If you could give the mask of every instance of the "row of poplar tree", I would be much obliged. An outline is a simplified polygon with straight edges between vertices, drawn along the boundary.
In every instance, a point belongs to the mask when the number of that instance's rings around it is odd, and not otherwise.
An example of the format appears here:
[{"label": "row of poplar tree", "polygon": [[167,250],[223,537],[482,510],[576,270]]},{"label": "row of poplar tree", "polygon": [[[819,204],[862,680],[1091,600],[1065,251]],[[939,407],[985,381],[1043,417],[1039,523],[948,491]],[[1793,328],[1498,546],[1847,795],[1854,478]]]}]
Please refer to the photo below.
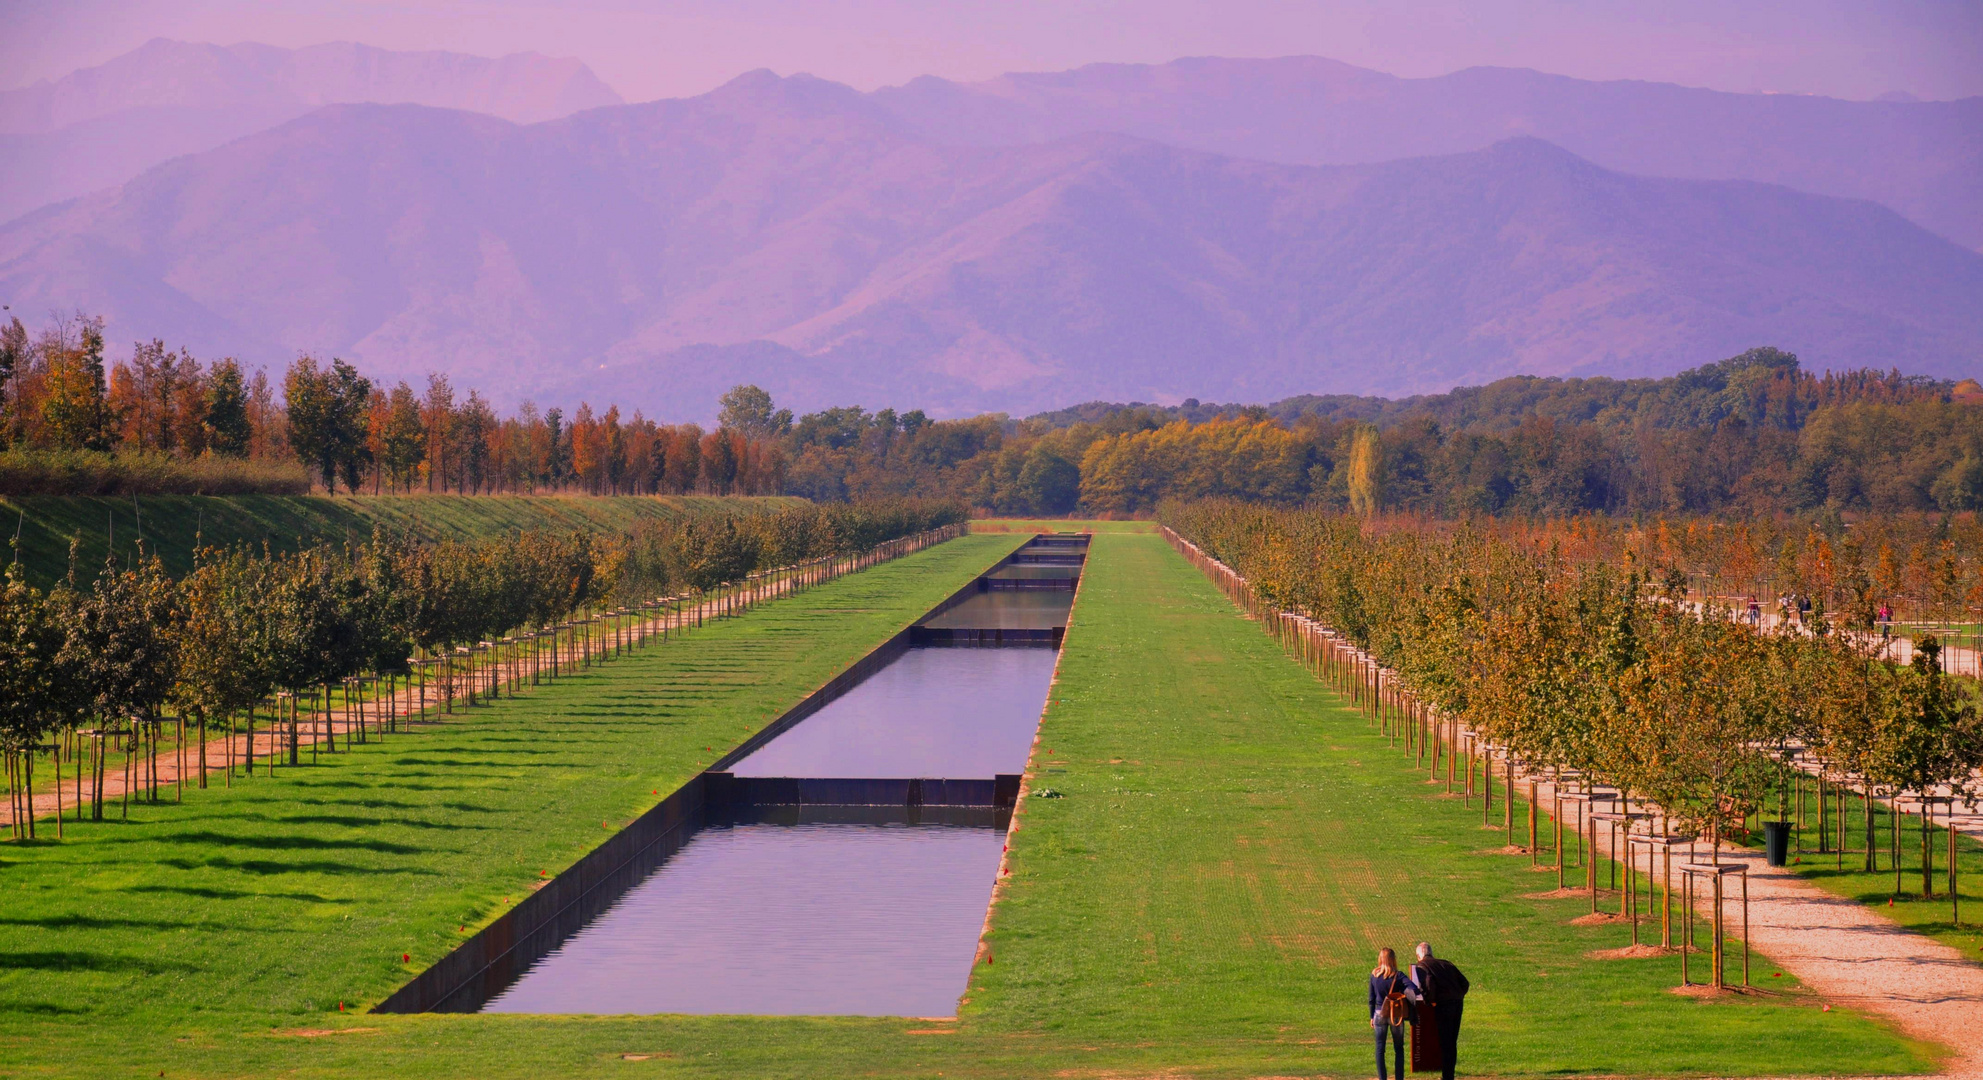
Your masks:
[{"label": "row of poplar tree", "polygon": [[[22,771],[51,737],[86,729],[134,751],[168,719],[180,733],[225,725],[273,695],[341,686],[350,678],[404,675],[417,654],[447,656],[460,646],[557,625],[593,608],[650,603],[666,594],[695,595],[745,580],[754,573],[860,552],[967,520],[963,505],[927,499],[799,506],[752,514],[711,514],[642,523],[626,534],[520,532],[494,539],[423,544],[380,531],[365,541],[285,552],[206,549],[185,578],[172,580],[155,554],[107,564],[86,584],[75,574],[45,592],[30,586],[16,565],[7,567],[0,595],[0,743],[7,752],[11,789],[19,792],[30,780]],[[91,791],[102,791],[100,754]]]},{"label": "row of poplar tree", "polygon": [[[1877,636],[1819,620],[1764,628],[1712,603],[1688,599],[1685,574],[1627,549],[1618,559],[1572,559],[1561,544],[1522,541],[1463,524],[1395,521],[1387,527],[1333,513],[1208,501],[1165,507],[1163,522],[1241,575],[1266,605],[1312,617],[1372,657],[1413,695],[1537,772],[1566,770],[1662,807],[1676,824],[1714,837],[1752,813],[1786,814],[1800,777],[1814,770],[1868,798],[1947,792],[1973,805],[1983,754],[1983,730],[1972,682],[1945,674],[1933,636],[1916,638],[1910,664],[1895,663]],[[1868,813],[1867,870],[1876,868]]]}]

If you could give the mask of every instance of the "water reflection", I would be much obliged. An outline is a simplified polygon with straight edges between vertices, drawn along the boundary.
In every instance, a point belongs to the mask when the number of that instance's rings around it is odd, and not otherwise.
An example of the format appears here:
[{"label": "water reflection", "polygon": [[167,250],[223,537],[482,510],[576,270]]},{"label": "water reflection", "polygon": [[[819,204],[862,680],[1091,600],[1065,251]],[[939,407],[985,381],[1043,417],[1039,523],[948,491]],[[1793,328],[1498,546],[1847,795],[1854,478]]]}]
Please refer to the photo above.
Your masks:
[{"label": "water reflection", "polygon": [[939,1016],[952,1014],[968,976],[1005,836],[1002,830],[938,825],[874,824],[742,825],[708,826],[653,875],[490,1002],[483,1011],[530,1013],[716,1013]]},{"label": "water reflection", "polygon": [[1050,648],[916,647],[730,769],[739,776],[899,778],[927,777],[969,779],[1023,771],[1052,676],[1057,652]]},{"label": "water reflection", "polygon": [[981,591],[940,614],[925,620],[921,625],[935,629],[959,628],[974,629],[1048,629],[1066,625],[1074,595],[1072,591],[1046,590]]}]

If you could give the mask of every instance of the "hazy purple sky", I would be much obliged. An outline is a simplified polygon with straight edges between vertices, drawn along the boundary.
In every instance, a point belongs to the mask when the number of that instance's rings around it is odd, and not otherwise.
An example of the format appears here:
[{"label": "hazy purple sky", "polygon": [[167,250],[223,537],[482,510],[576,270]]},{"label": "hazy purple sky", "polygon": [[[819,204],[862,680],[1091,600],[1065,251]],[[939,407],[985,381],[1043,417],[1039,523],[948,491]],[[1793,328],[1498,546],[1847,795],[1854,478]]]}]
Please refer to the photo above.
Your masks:
[{"label": "hazy purple sky", "polygon": [[1015,70],[1057,70],[1097,61],[1159,62],[1190,55],[1253,57],[1311,53],[1402,75],[1429,76],[1476,65],[1520,66],[1588,78],[1636,78],[1739,91],[1811,92],[1860,99],[1899,89],[1930,99],[1983,94],[1983,4],[1973,0],[1617,0],[1613,2],[1398,0],[1302,3],[1285,0],[1008,0],[986,3],[886,0],[248,0],[0,0],[0,86],[16,86],[101,62],[156,36],[223,43],[257,41],[290,47],[346,39],[395,49],[444,49],[492,56],[528,50],[580,58],[631,101],[699,93],[751,68],[812,73],[867,89],[928,73],[969,80]]}]

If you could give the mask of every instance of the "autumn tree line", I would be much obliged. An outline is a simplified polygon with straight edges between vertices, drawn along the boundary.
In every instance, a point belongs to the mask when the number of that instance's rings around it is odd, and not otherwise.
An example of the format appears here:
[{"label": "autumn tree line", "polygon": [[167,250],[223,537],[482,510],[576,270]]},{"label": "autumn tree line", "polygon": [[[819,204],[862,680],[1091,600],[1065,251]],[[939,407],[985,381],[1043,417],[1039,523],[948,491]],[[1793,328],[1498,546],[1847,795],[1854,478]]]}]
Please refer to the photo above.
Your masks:
[{"label": "autumn tree line", "polygon": [[129,360],[106,364],[102,320],[78,315],[31,334],[18,318],[0,326],[0,494],[295,493],[326,491],[506,493],[576,491],[594,494],[778,494],[784,486],[782,448],[730,428],[705,431],[696,424],[664,425],[611,405],[597,413],[586,403],[570,413],[526,403],[504,417],[474,388],[462,394],[445,376],[433,375],[420,387],[377,384],[344,360],[300,356],[276,378],[227,358],[207,363],[157,340],[136,343]]},{"label": "autumn tree line", "polygon": [[[1844,515],[1822,511],[1803,515],[1764,515],[1747,519],[1581,516],[1560,519],[1470,518],[1468,526],[1521,546],[1554,548],[1575,562],[1650,562],[1682,574],[1690,597],[1740,607],[1753,598],[1765,613],[1803,623],[1825,622],[1844,628],[1878,629],[1884,621],[1904,629],[1908,624],[1942,626],[1972,638],[1962,625],[1983,621],[1983,519],[1974,513],[1949,514]],[[1380,517],[1374,527],[1388,530],[1398,522]],[[1430,527],[1431,519],[1419,519],[1413,527]]]},{"label": "autumn tree line", "polygon": [[[1279,509],[1226,501],[1167,505],[1159,520],[1243,577],[1266,609],[1305,614],[1371,657],[1429,711],[1418,720],[1467,728],[1534,775],[1564,771],[1662,807],[1673,825],[1716,838],[1749,814],[1788,815],[1809,769],[1820,774],[1819,806],[1842,800],[1850,787],[1863,799],[1947,789],[1972,802],[1983,757],[1983,728],[1970,687],[1944,673],[1933,637],[1920,638],[1910,665],[1884,659],[1873,636],[1825,620],[1760,628],[1715,605],[1689,599],[1685,571],[1655,545],[1627,547],[1620,558],[1592,557],[1540,536],[1504,535],[1472,526],[1397,519],[1384,523],[1324,511]],[[1867,813],[1867,870],[1882,847],[1898,851],[1899,836],[1875,839]]]},{"label": "autumn tree line", "polygon": [[575,621],[606,609],[653,608],[663,597],[706,595],[776,570],[782,575],[964,523],[967,508],[953,502],[897,500],[716,514],[642,523],[626,535],[520,533],[488,541],[421,544],[381,532],[360,543],[318,546],[291,553],[207,549],[183,579],[170,579],[155,555],[107,565],[85,585],[76,573],[45,592],[28,585],[16,564],[7,567],[0,596],[0,730],[19,827],[31,828],[19,805],[37,755],[57,752],[92,776],[92,817],[102,819],[103,770],[121,751],[127,792],[143,783],[162,742],[183,751],[191,731],[204,783],[207,733],[245,722],[251,735],[258,708],[275,694],[290,701],[289,758],[295,763],[299,703],[307,696],[328,705],[335,689],[354,701],[350,685],[393,688],[419,658],[440,657],[441,701],[449,700],[459,650],[528,634],[533,656],[573,639]]},{"label": "autumn tree line", "polygon": [[616,406],[541,409],[527,402],[505,416],[480,394],[434,374],[421,386],[376,383],[346,361],[298,357],[277,378],[227,359],[205,364],[158,341],[136,343],[129,360],[106,365],[101,321],[77,315],[32,334],[17,319],[0,328],[0,494],[266,490],[796,494],[817,500],[961,496],[988,513],[1146,515],[1165,499],[1229,498],[1367,512],[1558,517],[1580,514],[1734,516],[1830,513],[1956,513],[1983,510],[1983,385],[1864,370],[1811,374],[1790,354],[1766,347],[1660,379],[1519,377],[1407,399],[1309,395],[1265,405],[1085,405],[1017,420],[998,413],[957,419],[849,405],[796,416],[757,386],[738,386],[722,398],[715,428],[659,423]]}]

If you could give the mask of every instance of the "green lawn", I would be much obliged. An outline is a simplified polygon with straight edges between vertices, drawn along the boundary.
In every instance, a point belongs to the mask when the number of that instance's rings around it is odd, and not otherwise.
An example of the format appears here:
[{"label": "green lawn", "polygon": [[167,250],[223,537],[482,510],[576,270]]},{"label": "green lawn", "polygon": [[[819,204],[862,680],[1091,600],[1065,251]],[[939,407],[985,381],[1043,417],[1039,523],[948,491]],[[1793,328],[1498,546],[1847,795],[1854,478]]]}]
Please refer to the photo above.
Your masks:
[{"label": "green lawn", "polygon": [[[299,1041],[270,1032],[357,1019],[356,1009],[383,997],[524,894],[542,871],[557,872],[739,741],[1007,553],[1021,538],[975,535],[856,574],[541,688],[411,734],[224,788],[188,792],[184,805],[136,805],[129,824],[68,825],[67,841],[0,848],[0,1073],[124,1074],[134,1067],[167,1074],[258,1075],[328,1060],[358,1046],[398,1056],[422,1045],[439,1018],[365,1018],[390,1038]],[[486,1060],[503,1063],[511,1037],[484,1026]],[[461,1076],[442,1058],[417,1068]],[[351,1064],[353,1074],[378,1075],[379,1063]]]},{"label": "green lawn", "polygon": [[424,495],[392,496],[252,496],[32,497],[0,498],[0,528],[10,540],[19,528],[24,566],[35,583],[43,587],[65,574],[71,536],[82,539],[81,569],[91,575],[101,564],[113,537],[120,554],[130,552],[140,534],[175,576],[190,569],[196,537],[211,545],[269,543],[279,551],[322,540],[363,539],[377,524],[429,540],[492,537],[512,530],[589,528],[622,533],[641,520],[670,518],[705,510],[802,504],[793,498]]},{"label": "green lawn", "polygon": [[1462,1061],[1468,1074],[1824,1074],[1927,1071],[1932,1053],[1843,1008],[1829,1012],[1760,963],[1776,997],[1700,1001],[1672,995],[1673,961],[1592,961],[1585,953],[1625,943],[1623,928],[1569,926],[1583,902],[1527,898],[1555,882],[1505,854],[1471,809],[1444,797],[1152,534],[1108,531],[1094,543],[1031,780],[1066,797],[1029,799],[1013,841],[1013,876],[994,916],[991,963],[976,967],[959,1022],[870,1019],[338,1015],[334,999],[374,1001],[547,868],[555,869],[675,782],[1020,538],[981,534],[852,578],[451,725],[295,774],[264,794],[208,795],[68,844],[8,852],[0,878],[0,1071],[115,1075],[478,1076],[914,1077],[1368,1075],[1370,1046],[1362,987],[1376,947],[1432,939],[1475,980]]}]

